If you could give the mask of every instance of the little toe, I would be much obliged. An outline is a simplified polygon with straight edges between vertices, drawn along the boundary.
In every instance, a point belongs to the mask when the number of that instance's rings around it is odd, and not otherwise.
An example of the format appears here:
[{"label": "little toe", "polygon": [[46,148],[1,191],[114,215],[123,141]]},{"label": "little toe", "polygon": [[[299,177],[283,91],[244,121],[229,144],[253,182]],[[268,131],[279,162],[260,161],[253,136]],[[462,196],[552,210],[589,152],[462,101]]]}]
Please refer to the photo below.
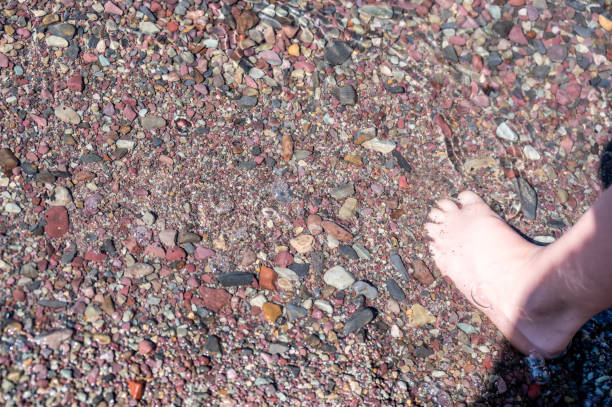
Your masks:
[{"label": "little toe", "polygon": [[445,218],[444,211],[441,210],[437,208],[432,208],[429,213],[428,215],[428,219],[433,222],[436,223],[440,223],[444,222]]},{"label": "little toe", "polygon": [[441,199],[436,202],[436,205],[441,209],[448,212],[449,211],[454,211],[458,209],[458,208],[457,204],[453,201],[445,198],[446,199]]},{"label": "little toe", "polygon": [[479,195],[471,191],[467,190],[460,193],[459,193],[458,197],[458,201],[463,205],[473,204],[483,202]]}]

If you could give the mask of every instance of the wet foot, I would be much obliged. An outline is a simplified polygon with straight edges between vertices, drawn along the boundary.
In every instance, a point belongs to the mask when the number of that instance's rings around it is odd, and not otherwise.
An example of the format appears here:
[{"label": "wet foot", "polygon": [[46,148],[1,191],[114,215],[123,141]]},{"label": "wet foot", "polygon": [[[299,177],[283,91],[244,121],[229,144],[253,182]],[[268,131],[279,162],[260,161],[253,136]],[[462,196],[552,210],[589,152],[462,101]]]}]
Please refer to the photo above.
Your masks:
[{"label": "wet foot", "polygon": [[525,240],[510,227],[476,194],[466,191],[459,194],[458,203],[447,199],[440,200],[429,214],[429,221],[425,227],[431,239],[430,248],[436,263],[443,275],[448,276],[469,301],[486,314],[489,318],[512,344],[523,353],[547,358],[563,352],[580,324],[580,317],[573,315],[571,308],[556,296],[556,282],[548,280],[554,267],[552,261],[546,259],[546,247],[537,246]]}]

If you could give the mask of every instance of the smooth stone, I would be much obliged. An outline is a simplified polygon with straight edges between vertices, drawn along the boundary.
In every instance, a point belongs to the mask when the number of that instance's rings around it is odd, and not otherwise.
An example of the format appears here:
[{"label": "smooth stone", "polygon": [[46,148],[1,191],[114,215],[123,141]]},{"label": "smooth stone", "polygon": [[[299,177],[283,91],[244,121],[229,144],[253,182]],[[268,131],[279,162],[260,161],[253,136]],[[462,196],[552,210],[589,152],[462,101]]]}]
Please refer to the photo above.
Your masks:
[{"label": "smooth stone", "polygon": [[274,323],[282,314],[282,309],[279,305],[269,302],[267,302],[262,305],[262,309],[263,315],[265,320],[270,323]]},{"label": "smooth stone", "polygon": [[398,150],[393,150],[392,153],[393,157],[395,158],[398,165],[402,169],[407,172],[411,172],[412,171],[412,167],[411,166],[404,157]]},{"label": "smooth stone", "polygon": [[358,260],[359,258],[356,251],[351,246],[347,245],[340,245],[339,248],[339,254],[343,257],[349,260]]},{"label": "smooth stone", "polygon": [[469,335],[473,333],[477,333],[478,331],[475,327],[469,324],[460,322],[460,323],[457,324],[458,328],[462,330],[465,334]]},{"label": "smooth stone", "polygon": [[293,269],[282,267],[274,267],[274,270],[279,278],[283,278],[289,281],[294,282],[299,282],[299,275],[292,270]]},{"label": "smooth stone", "polygon": [[497,52],[491,52],[486,58],[487,65],[492,68],[494,68],[501,64],[503,61],[500,54]]},{"label": "smooth stone", "polygon": [[332,286],[338,290],[343,290],[349,287],[354,283],[355,279],[353,275],[341,266],[334,266],[325,273],[323,277],[325,283]]},{"label": "smooth stone", "polygon": [[76,111],[70,107],[60,105],[55,108],[54,113],[57,118],[62,121],[70,124],[77,125],[80,123],[81,119]]},{"label": "smooth stone", "polygon": [[61,206],[53,206],[46,210],[45,214],[45,218],[46,224],[44,228],[46,235],[51,238],[59,238],[68,232],[69,224],[68,213],[65,207]]},{"label": "smooth stone", "polygon": [[48,32],[53,36],[60,37],[66,40],[70,40],[74,37],[76,30],[74,25],[66,23],[60,23],[52,25],[48,28]]},{"label": "smooth stone", "polygon": [[372,139],[365,141],[362,145],[364,148],[375,151],[385,154],[389,153],[395,149],[396,143],[389,140],[381,140],[377,138],[372,138]]},{"label": "smooth stone", "polygon": [[139,30],[144,34],[155,34],[159,32],[160,28],[155,24],[149,21],[141,21],[139,25]]},{"label": "smooth stone", "polygon": [[526,158],[533,161],[536,161],[541,159],[541,157],[539,153],[535,148],[530,145],[525,145],[523,149]]},{"label": "smooth stone", "polygon": [[154,272],[154,268],[150,265],[145,263],[137,263],[128,267],[125,271],[125,276],[134,279],[139,279],[144,277]]},{"label": "smooth stone", "polygon": [[97,163],[103,161],[103,158],[97,154],[93,153],[88,153],[81,156],[80,159],[84,164]]},{"label": "smooth stone", "polygon": [[390,296],[395,300],[399,302],[403,302],[406,298],[404,291],[402,289],[394,279],[390,279],[386,280],[386,287],[389,292]]},{"label": "smooth stone", "polygon": [[254,107],[258,102],[257,98],[252,96],[242,96],[238,102],[239,107]]},{"label": "smooth stone", "polygon": [[51,35],[45,39],[45,42],[48,47],[66,48],[69,44],[67,40],[64,38],[59,36],[53,35]]},{"label": "smooth stone", "polygon": [[332,65],[339,65],[345,62],[350,57],[353,50],[346,43],[342,41],[335,41],[325,49],[324,58]]},{"label": "smooth stone", "polygon": [[411,307],[412,313],[410,316],[410,324],[414,327],[419,327],[423,326],[427,324],[433,324],[437,319],[424,307],[419,304],[415,304]]},{"label": "smooth stone", "polygon": [[352,287],[356,295],[363,295],[370,300],[375,299],[378,295],[378,290],[371,284],[365,281],[359,281],[355,282]]},{"label": "smooth stone", "polygon": [[357,94],[355,88],[351,85],[346,85],[336,88],[334,93],[336,97],[339,101],[341,105],[355,105],[357,101]]},{"label": "smooth stone", "polygon": [[255,276],[253,274],[244,272],[229,272],[231,273],[218,274],[214,276],[220,284],[225,287],[240,286],[250,285],[254,280]]},{"label": "smooth stone", "polygon": [[344,326],[342,330],[342,336],[347,336],[358,331],[374,319],[375,315],[374,310],[368,307],[366,308],[362,308],[358,310],[349,318],[345,321]]},{"label": "smooth stone", "polygon": [[513,142],[518,141],[519,138],[517,134],[510,128],[506,122],[501,122],[498,126],[496,130],[496,134],[498,137],[503,139],[509,141]]},{"label": "smooth stone", "polygon": [[516,179],[516,186],[521,204],[522,211],[526,218],[531,219],[536,219],[537,206],[538,202],[537,194],[535,190],[527,181],[520,177]]},{"label": "smooth stone", "polygon": [[164,128],[166,125],[166,120],[160,117],[152,115],[147,115],[141,119],[141,123],[142,125],[145,130],[150,130]]},{"label": "smooth stone", "polygon": [[271,343],[269,347],[269,353],[274,355],[277,354],[281,354],[289,350],[289,346],[279,343]]},{"label": "smooth stone", "polygon": [[208,352],[213,353],[222,353],[222,351],[219,339],[216,335],[209,335],[207,339],[205,344],[205,348]]},{"label": "smooth stone", "polygon": [[301,254],[305,254],[311,251],[313,247],[314,241],[314,236],[306,234],[301,234],[295,238],[291,239],[290,244],[297,252]]},{"label": "smooth stone", "polygon": [[555,62],[561,63],[565,60],[568,54],[568,51],[566,46],[562,44],[557,44],[551,46],[547,48],[547,54],[550,59]]},{"label": "smooth stone", "polygon": [[307,314],[307,310],[304,308],[300,306],[294,304],[288,303],[285,309],[285,310],[289,321],[293,321],[300,318],[305,317]]},{"label": "smooth stone", "polygon": [[364,5],[359,8],[359,12],[363,13],[371,17],[376,17],[382,19],[391,19],[393,16],[393,11],[391,7],[387,5],[371,5],[367,4],[369,5]]},{"label": "smooth stone", "polygon": [[454,48],[454,46],[450,45],[448,45],[442,49],[442,52],[445,58],[455,63],[459,61],[458,57]]},{"label": "smooth stone", "polygon": [[391,262],[395,268],[406,281],[410,281],[410,276],[401,258],[398,254],[392,254],[389,256]]},{"label": "smooth stone", "polygon": [[295,263],[294,261],[294,263],[288,266],[288,268],[298,275],[299,278],[302,279],[306,278],[309,274],[310,264],[306,263]]},{"label": "smooth stone", "polygon": [[316,307],[320,310],[330,315],[333,314],[333,308],[330,302],[324,300],[318,299],[314,301],[314,306]]},{"label": "smooth stone", "polygon": [[71,329],[60,329],[54,331],[37,336],[34,340],[37,344],[41,346],[45,345],[54,350],[58,349],[61,344],[72,337],[74,331]]},{"label": "smooth stone", "polygon": [[47,307],[53,309],[59,309],[64,308],[68,306],[68,303],[64,301],[55,300],[51,299],[43,299],[39,301],[38,300],[38,305],[45,307]]},{"label": "smooth stone", "polygon": [[412,265],[415,279],[425,286],[429,286],[434,282],[434,278],[432,274],[426,264],[420,259],[417,259],[412,262]]},{"label": "smooth stone", "polygon": [[352,247],[356,252],[360,260],[370,260],[371,258],[369,251],[360,243],[355,243]]},{"label": "smooth stone", "polygon": [[352,218],[355,214],[357,206],[357,200],[354,198],[350,197],[345,200],[345,201],[340,209],[338,213],[338,218],[342,220],[348,220]]},{"label": "smooth stone", "polygon": [[354,195],[355,191],[353,183],[349,182],[341,185],[333,189],[331,193],[332,198],[337,200],[341,200],[348,197]]},{"label": "smooth stone", "polygon": [[50,195],[50,200],[47,201],[48,205],[53,206],[65,206],[72,202],[72,198],[70,192],[66,187],[60,186],[56,186],[51,196]]}]

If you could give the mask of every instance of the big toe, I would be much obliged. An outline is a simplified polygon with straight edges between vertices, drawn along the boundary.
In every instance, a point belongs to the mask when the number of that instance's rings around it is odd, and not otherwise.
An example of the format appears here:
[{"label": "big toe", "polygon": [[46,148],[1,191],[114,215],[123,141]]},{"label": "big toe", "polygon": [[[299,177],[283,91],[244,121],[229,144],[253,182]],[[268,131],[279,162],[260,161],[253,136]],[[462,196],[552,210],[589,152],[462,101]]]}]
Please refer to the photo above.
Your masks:
[{"label": "big toe", "polygon": [[480,203],[484,202],[480,196],[473,192],[468,190],[461,192],[458,196],[458,200],[462,205],[466,205]]}]

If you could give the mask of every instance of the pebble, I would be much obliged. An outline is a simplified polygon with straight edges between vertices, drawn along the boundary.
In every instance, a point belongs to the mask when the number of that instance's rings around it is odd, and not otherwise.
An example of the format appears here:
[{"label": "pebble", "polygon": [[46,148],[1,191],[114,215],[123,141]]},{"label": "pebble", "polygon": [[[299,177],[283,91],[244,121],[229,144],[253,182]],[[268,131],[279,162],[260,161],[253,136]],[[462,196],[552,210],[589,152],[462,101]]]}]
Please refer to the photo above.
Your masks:
[{"label": "pebble", "polygon": [[378,290],[371,284],[369,282],[360,280],[355,282],[352,287],[356,295],[364,295],[367,299],[371,300],[375,299],[378,295]]},{"label": "pebble", "polygon": [[308,276],[310,267],[310,264],[306,263],[294,263],[290,265],[289,264],[289,269],[293,271],[300,279],[304,279]]},{"label": "pebble", "polygon": [[[76,32],[75,26],[71,24],[65,23],[58,23],[48,27],[48,31],[51,35],[56,37],[60,37],[66,40],[69,40],[73,38]],[[48,41],[49,41],[50,36],[47,40],[47,45],[49,45]],[[59,45],[50,45],[53,46],[61,46]]]},{"label": "pebble", "polygon": [[401,302],[405,301],[406,297],[405,293],[402,289],[394,279],[387,279],[386,282],[386,287],[389,292],[389,295],[395,300],[399,302]]},{"label": "pebble", "polygon": [[410,276],[401,258],[398,254],[391,254],[389,257],[392,264],[395,268],[406,281],[410,281]]},{"label": "pebble", "polygon": [[362,308],[356,311],[350,318],[345,321],[344,326],[342,330],[342,336],[346,337],[347,336],[352,333],[358,332],[362,328],[374,319],[375,314],[372,308],[366,307],[367,308]]},{"label": "pebble", "polygon": [[337,88],[334,93],[336,97],[339,101],[341,105],[355,105],[357,101],[357,94],[354,87],[351,85],[344,85]]},{"label": "pebble", "polygon": [[285,308],[286,313],[289,320],[290,321],[294,321],[307,315],[307,310],[304,308],[300,306],[293,304],[289,303]]},{"label": "pebble", "polygon": [[410,324],[414,327],[419,327],[423,326],[427,324],[432,324],[437,320],[426,308],[419,304],[414,304],[411,308],[412,313],[410,316]]},{"label": "pebble", "polygon": [[166,126],[166,120],[160,117],[153,115],[147,115],[141,119],[141,123],[144,129],[149,131],[151,130],[163,128]]},{"label": "pebble", "polygon": [[313,249],[314,239],[313,235],[301,234],[295,238],[291,239],[290,244],[297,252],[301,254],[305,254],[309,252]]},{"label": "pebble", "polygon": [[343,41],[335,41],[325,48],[324,58],[332,65],[339,65],[345,62],[350,57],[353,50]]},{"label": "pebble", "polygon": [[360,260],[371,260],[371,257],[369,252],[362,244],[358,242],[353,245],[353,248],[357,254]]},{"label": "pebble", "polygon": [[442,49],[442,52],[445,58],[455,63],[459,61],[457,54],[453,46],[452,45],[448,45]]},{"label": "pebble", "polygon": [[66,39],[55,35],[51,35],[45,39],[45,42],[48,47],[53,47],[64,48],[68,47],[69,43]]},{"label": "pebble", "polygon": [[349,197],[355,194],[355,191],[353,183],[345,183],[333,189],[331,193],[332,198],[336,200],[341,200],[345,198]]},{"label": "pebble", "polygon": [[394,150],[396,146],[395,142],[388,140],[381,140],[377,138],[373,138],[368,140],[361,144],[364,148],[382,153],[387,154]]},{"label": "pebble", "polygon": [[272,269],[265,266],[261,266],[259,273],[259,284],[261,288],[273,291],[276,289],[275,284],[277,277],[277,273]]},{"label": "pebble", "polygon": [[318,299],[314,301],[314,306],[320,310],[330,315],[333,314],[333,308],[330,302],[323,300]]},{"label": "pebble", "polygon": [[139,381],[128,380],[128,389],[131,396],[134,400],[140,400],[142,397],[144,393],[144,386],[143,382]]},{"label": "pebble", "polygon": [[144,22],[140,22],[139,27],[140,32],[144,34],[154,34],[159,33],[160,29],[157,25],[152,22],[148,21],[142,21]]},{"label": "pebble", "polygon": [[226,291],[222,289],[218,289],[207,287],[200,287],[198,290],[204,306],[208,309],[214,312],[218,312],[224,307],[229,304],[232,296]]},{"label": "pebble", "polygon": [[282,308],[277,304],[267,302],[262,305],[262,310],[264,318],[267,322],[272,323],[276,322],[278,318],[280,318],[282,314]]},{"label": "pebble", "polygon": [[69,190],[65,187],[61,186],[56,186],[51,194],[50,199],[46,202],[51,206],[66,206],[72,202],[72,197]]},{"label": "pebble", "polygon": [[354,283],[355,279],[353,275],[341,266],[335,266],[326,271],[323,277],[326,284],[332,286],[338,290],[343,290],[349,287]]},{"label": "pebble", "polygon": [[209,335],[205,343],[205,349],[210,353],[222,353],[222,350],[220,342],[219,337],[215,335]]},{"label": "pebble", "polygon": [[526,158],[533,161],[536,161],[541,159],[541,157],[539,153],[535,148],[530,145],[525,145],[523,149]]},{"label": "pebble", "polygon": [[526,218],[531,219],[535,219],[537,210],[538,201],[537,194],[534,188],[525,180],[521,176],[516,179],[516,186],[519,197],[521,204],[522,211]]},{"label": "pebble", "polygon": [[141,354],[146,356],[152,353],[155,349],[155,344],[152,342],[148,340],[143,340],[139,342],[138,347],[138,352]]},{"label": "pebble", "polygon": [[552,61],[561,63],[565,60],[568,54],[568,51],[566,46],[561,44],[557,44],[551,46],[547,48],[547,55]]},{"label": "pebble", "polygon": [[357,206],[357,201],[355,198],[349,197],[344,202],[338,213],[338,218],[342,220],[349,220],[353,218],[355,214]]},{"label": "pebble", "polygon": [[154,272],[154,268],[150,265],[145,263],[136,263],[126,268],[124,275],[127,277],[134,279],[140,279],[149,275]]},{"label": "pebble", "polygon": [[242,96],[238,102],[239,107],[253,107],[257,105],[258,101],[256,97],[250,96],[245,96]]},{"label": "pebble", "polygon": [[460,322],[456,325],[466,334],[468,335],[479,332],[478,331],[474,326],[473,326],[469,324]]},{"label": "pebble", "polygon": [[68,213],[65,207],[61,206],[56,206],[48,209],[45,213],[45,218],[46,224],[44,228],[46,235],[50,238],[59,238],[68,232],[69,224]]},{"label": "pebble", "polygon": [[54,350],[58,349],[60,345],[72,337],[74,332],[72,329],[59,329],[54,331],[39,335],[34,339],[37,344],[41,346],[45,345]]},{"label": "pebble", "polygon": [[508,141],[515,142],[519,139],[517,134],[510,128],[506,122],[501,122],[498,126],[496,130],[496,135],[501,138]]},{"label": "pebble", "polygon": [[75,110],[70,107],[60,105],[55,108],[54,114],[57,118],[62,121],[70,124],[77,125],[81,122],[81,118]]},{"label": "pebble", "polygon": [[415,259],[417,260],[412,261],[412,266],[414,271],[414,275],[415,279],[425,286],[429,286],[434,282],[434,278],[432,274],[426,264],[420,259]]},{"label": "pebble", "polygon": [[347,245],[340,245],[339,248],[339,254],[343,257],[348,260],[358,260],[359,258],[356,251],[351,246]]},{"label": "pebble", "polygon": [[350,242],[352,239],[352,235],[347,231],[335,223],[330,221],[323,221],[321,224],[326,233],[332,237],[340,241],[345,242]]},{"label": "pebble", "polygon": [[12,169],[16,168],[19,164],[19,160],[15,156],[13,152],[8,148],[0,148],[0,166],[3,168],[4,172],[8,174]]},{"label": "pebble", "polygon": [[254,281],[255,277],[253,274],[245,272],[232,272],[230,273],[218,274],[214,276],[220,284],[225,287],[241,286],[250,285]]},{"label": "pebble", "polygon": [[401,153],[397,150],[393,150],[392,153],[393,157],[395,158],[398,165],[401,168],[408,173],[412,171],[412,167],[411,166]]}]

